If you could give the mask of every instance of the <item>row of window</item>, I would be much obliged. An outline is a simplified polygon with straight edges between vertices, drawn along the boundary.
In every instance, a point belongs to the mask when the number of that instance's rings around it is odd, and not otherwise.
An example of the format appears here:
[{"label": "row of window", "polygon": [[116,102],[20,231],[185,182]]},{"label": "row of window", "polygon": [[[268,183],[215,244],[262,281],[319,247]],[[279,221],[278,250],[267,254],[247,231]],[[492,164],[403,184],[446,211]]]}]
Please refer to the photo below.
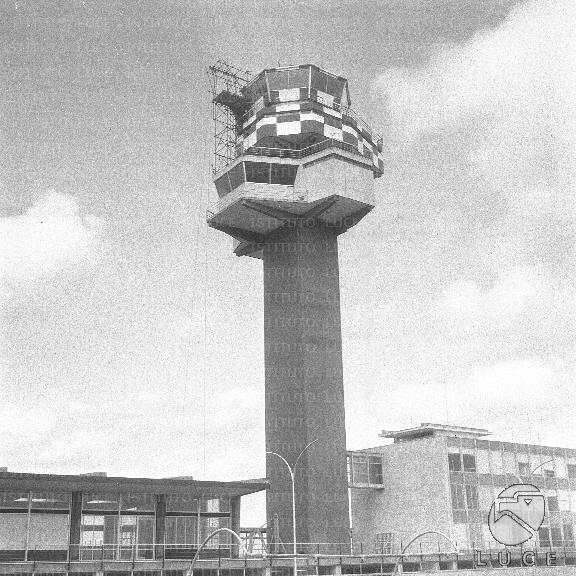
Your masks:
[{"label": "row of window", "polygon": [[[139,546],[148,551],[149,545],[155,543],[155,518],[151,516],[83,515],[81,527],[81,545],[85,547],[119,546],[124,547]],[[230,528],[230,519],[226,517],[207,518],[198,516],[167,516],[165,520],[165,530],[164,543],[171,545],[198,545],[207,536],[219,528]],[[209,546],[229,544],[229,536],[226,532],[210,541]]]},{"label": "row of window", "polygon": [[[82,510],[103,510],[108,511],[115,510],[133,512],[155,512],[157,495],[150,493],[84,493],[82,499]],[[38,509],[69,510],[71,503],[71,493],[51,492],[0,492],[0,509]],[[186,494],[167,494],[166,499],[166,508],[168,512],[230,512],[230,500],[226,498],[199,498]]]},{"label": "row of window", "polygon": [[476,454],[455,452],[448,454],[449,470],[455,472],[472,472],[502,474],[508,473],[526,476],[533,474],[551,478],[555,477],[576,478],[576,464],[566,462],[561,458],[552,458],[547,460],[537,455],[524,455],[527,460],[520,460],[515,457],[515,453],[478,450]]},{"label": "row of window", "polygon": [[240,162],[226,173],[215,181],[215,185],[219,196],[224,196],[246,182],[270,184],[294,185],[295,181],[298,165],[269,163],[263,162]]}]

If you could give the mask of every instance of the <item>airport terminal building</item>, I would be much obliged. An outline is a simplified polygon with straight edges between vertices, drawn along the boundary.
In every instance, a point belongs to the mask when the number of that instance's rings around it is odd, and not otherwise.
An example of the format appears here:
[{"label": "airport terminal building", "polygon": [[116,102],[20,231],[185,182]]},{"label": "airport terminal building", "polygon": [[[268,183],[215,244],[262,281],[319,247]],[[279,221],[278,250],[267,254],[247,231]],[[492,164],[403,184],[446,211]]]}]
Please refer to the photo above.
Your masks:
[{"label": "airport terminal building", "polygon": [[[576,527],[576,450],[571,449],[486,440],[487,430],[435,424],[423,424],[419,427],[393,432],[382,432],[381,437],[393,439],[391,444],[349,453],[349,482],[351,489],[352,528],[354,541],[361,542],[365,551],[396,553],[417,534],[430,530],[440,531],[450,537],[461,551],[477,549],[494,550],[502,547],[491,535],[487,522],[489,510],[494,500],[507,486],[520,483],[535,485],[545,496],[545,518],[536,538],[526,545],[544,549],[574,549],[574,534]],[[446,549],[446,542],[435,534],[415,543],[416,550],[431,550]]]},{"label": "airport terminal building", "polygon": [[[241,496],[266,489],[267,483],[260,481],[226,482],[197,481],[190,479],[153,479],[110,477],[102,475],[59,475],[0,472],[0,563],[10,563],[46,561],[53,562],[104,560],[109,561],[162,559],[166,561],[192,557],[205,537],[222,527],[239,530]],[[205,555],[231,556],[233,550],[229,535],[223,531],[207,544]]]}]

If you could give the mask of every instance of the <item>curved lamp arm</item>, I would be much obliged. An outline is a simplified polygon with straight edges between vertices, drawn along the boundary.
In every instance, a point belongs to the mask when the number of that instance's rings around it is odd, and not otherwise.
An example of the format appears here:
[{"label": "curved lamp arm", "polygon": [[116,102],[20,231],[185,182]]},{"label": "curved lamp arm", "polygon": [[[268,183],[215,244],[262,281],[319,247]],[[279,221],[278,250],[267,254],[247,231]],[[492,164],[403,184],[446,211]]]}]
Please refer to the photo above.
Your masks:
[{"label": "curved lamp arm", "polygon": [[192,576],[194,567],[197,560],[201,551],[209,540],[210,540],[217,534],[221,532],[226,532],[231,534],[238,542],[244,554],[247,555],[247,552],[245,547],[240,536],[234,531],[228,528],[223,527],[216,530],[206,537],[198,549],[190,565],[190,566],[186,572],[186,576]]}]

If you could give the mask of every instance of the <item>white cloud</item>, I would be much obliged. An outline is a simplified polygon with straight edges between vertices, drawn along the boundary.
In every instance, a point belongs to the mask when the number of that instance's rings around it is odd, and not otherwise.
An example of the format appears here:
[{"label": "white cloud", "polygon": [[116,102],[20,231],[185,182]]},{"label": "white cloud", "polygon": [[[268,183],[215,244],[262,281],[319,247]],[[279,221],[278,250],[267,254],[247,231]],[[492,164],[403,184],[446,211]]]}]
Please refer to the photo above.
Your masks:
[{"label": "white cloud", "polygon": [[461,143],[460,160],[481,191],[495,190],[504,197],[513,211],[525,217],[552,213],[576,219],[576,205],[573,201],[576,177],[576,69],[573,62],[576,51],[576,3],[571,0],[533,0],[519,5],[502,25],[493,31],[479,33],[466,44],[437,47],[427,64],[418,68],[392,68],[383,73],[376,82],[376,89],[385,94],[388,105],[386,112],[391,135],[400,149],[426,138],[448,137]]},{"label": "white cloud", "polygon": [[49,277],[72,264],[87,262],[94,247],[102,221],[95,217],[81,215],[77,199],[54,191],[50,191],[22,215],[0,218],[0,283],[4,282],[4,291],[7,285]]},{"label": "white cloud", "polygon": [[445,289],[435,304],[435,312],[438,318],[444,321],[453,328],[468,330],[475,329],[509,329],[513,323],[520,315],[531,312],[547,303],[551,295],[551,288],[544,273],[534,268],[525,267],[510,270],[500,276],[490,288],[482,290],[475,281],[463,280],[457,281]]}]

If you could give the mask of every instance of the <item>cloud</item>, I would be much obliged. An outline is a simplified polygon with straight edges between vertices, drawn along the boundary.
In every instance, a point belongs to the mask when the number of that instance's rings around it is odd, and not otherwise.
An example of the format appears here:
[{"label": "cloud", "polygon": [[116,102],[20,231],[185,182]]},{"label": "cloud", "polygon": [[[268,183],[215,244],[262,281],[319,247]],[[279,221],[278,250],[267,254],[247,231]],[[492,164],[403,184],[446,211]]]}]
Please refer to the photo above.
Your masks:
[{"label": "cloud", "polygon": [[50,277],[67,267],[76,264],[87,263],[95,246],[102,223],[97,217],[81,215],[78,202],[74,197],[53,191],[50,191],[22,215],[0,218],[0,285],[4,284],[5,292],[7,286]]},{"label": "cloud", "polygon": [[517,6],[502,25],[493,31],[479,33],[466,44],[437,46],[425,65],[415,68],[393,68],[386,71],[376,81],[376,89],[386,97],[389,134],[395,150],[412,146],[419,141],[437,138],[449,138],[459,143],[459,160],[486,198],[493,189],[505,198],[508,205],[515,213],[524,217],[538,217],[552,213],[563,217],[576,218],[576,205],[573,201],[576,178],[576,70],[573,63],[576,52],[576,4],[571,0],[533,0]]}]

